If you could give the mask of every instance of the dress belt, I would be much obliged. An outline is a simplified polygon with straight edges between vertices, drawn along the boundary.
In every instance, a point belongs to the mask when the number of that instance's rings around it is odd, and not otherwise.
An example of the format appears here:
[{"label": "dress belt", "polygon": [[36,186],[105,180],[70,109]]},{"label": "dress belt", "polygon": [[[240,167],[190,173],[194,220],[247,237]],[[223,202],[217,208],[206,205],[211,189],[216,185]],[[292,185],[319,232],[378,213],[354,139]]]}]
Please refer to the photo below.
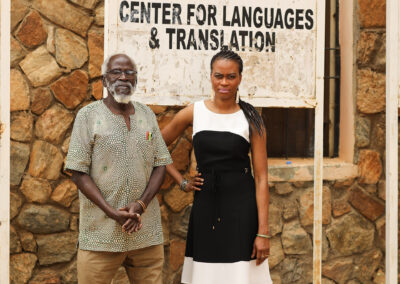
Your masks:
[{"label": "dress belt", "polygon": [[216,230],[216,225],[221,222],[220,209],[219,203],[220,199],[217,183],[220,181],[221,174],[233,172],[248,174],[250,171],[248,167],[243,168],[231,169],[206,169],[201,167],[197,167],[197,171],[202,174],[209,174],[212,176],[208,179],[211,185],[211,190],[213,194],[213,202],[212,200],[213,206],[213,217],[211,227],[212,225],[212,230]]}]

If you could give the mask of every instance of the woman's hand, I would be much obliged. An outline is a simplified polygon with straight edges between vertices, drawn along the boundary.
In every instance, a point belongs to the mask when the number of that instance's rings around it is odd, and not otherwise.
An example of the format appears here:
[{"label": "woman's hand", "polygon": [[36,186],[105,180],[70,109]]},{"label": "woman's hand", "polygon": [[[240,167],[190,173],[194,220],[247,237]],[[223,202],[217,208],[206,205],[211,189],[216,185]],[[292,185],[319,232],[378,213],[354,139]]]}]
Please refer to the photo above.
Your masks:
[{"label": "woman's hand", "polygon": [[202,189],[200,188],[203,184],[205,179],[201,178],[201,173],[196,173],[195,176],[190,179],[187,184],[185,188],[186,193],[187,192],[194,191],[199,191]]},{"label": "woman's hand", "polygon": [[265,238],[256,236],[253,247],[253,251],[251,257],[252,258],[256,258],[256,265],[260,265],[261,264],[269,257],[270,253],[270,242],[269,238]]}]

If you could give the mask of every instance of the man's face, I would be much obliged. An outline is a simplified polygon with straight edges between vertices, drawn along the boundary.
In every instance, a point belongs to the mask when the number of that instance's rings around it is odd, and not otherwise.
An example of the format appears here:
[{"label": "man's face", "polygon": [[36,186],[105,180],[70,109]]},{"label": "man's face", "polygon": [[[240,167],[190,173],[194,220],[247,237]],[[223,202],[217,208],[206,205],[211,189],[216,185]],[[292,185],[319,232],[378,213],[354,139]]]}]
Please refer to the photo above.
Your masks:
[{"label": "man's face", "polygon": [[126,56],[122,55],[117,55],[112,57],[109,61],[107,68],[107,72],[104,77],[104,83],[108,91],[114,98],[118,103],[122,103],[126,104],[130,102],[131,97],[135,90],[137,77],[136,76],[136,70],[134,65],[130,59]]}]

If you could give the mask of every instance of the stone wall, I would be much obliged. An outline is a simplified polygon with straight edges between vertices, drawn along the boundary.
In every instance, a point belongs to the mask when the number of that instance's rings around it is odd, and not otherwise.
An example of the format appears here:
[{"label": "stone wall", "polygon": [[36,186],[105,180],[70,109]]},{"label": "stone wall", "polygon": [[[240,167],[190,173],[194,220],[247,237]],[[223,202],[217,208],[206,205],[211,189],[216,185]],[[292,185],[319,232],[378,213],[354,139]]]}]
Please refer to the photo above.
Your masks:
[{"label": "stone wall", "polygon": [[[103,57],[103,40],[104,0],[12,0],[11,28],[11,232],[10,283],[76,283],[76,247],[79,206],[76,187],[62,170],[74,118],[78,110],[92,101],[102,98],[100,68]],[[385,6],[382,0],[357,0],[359,27],[355,34],[357,45],[357,92],[354,96],[357,104],[355,160],[360,170],[360,177],[353,179],[324,182],[323,231],[323,283],[384,283],[384,247],[385,221],[384,216],[385,184],[383,171],[385,138]],[[312,182],[283,183],[271,183],[270,226],[272,235],[270,265],[274,283],[312,283],[312,245],[313,191]],[[184,254],[186,230],[194,194],[182,193],[167,175],[158,198],[161,206],[165,243],[164,283],[179,283]],[[186,175],[193,173],[195,164],[192,154],[191,128],[170,147],[176,167]],[[162,129],[180,108],[152,106]],[[122,268],[113,283],[128,283]]]}]

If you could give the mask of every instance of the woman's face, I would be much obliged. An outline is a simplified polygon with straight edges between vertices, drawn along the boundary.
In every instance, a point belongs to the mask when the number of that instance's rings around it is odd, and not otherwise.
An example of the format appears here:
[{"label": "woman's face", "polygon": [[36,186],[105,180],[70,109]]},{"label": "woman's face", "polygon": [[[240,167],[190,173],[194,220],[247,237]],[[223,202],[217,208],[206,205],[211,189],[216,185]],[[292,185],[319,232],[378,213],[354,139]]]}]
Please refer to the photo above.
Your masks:
[{"label": "woman's face", "polygon": [[236,93],[239,85],[241,81],[241,74],[239,74],[239,67],[238,63],[232,60],[226,59],[218,59],[213,63],[211,75],[211,79],[212,87],[215,93],[215,96],[224,99],[235,98]]}]

